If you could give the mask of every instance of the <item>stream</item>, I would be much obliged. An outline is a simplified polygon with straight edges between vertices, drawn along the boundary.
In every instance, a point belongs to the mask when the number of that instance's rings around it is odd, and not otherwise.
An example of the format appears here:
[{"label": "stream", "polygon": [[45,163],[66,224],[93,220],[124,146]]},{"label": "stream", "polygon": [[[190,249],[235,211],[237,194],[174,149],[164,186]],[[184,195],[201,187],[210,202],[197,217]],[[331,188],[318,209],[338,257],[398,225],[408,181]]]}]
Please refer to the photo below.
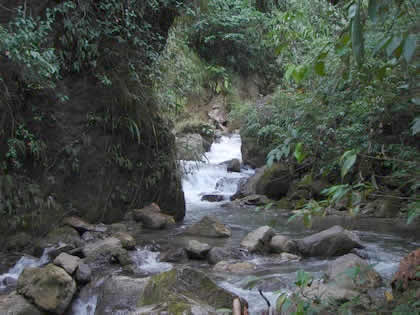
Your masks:
[{"label": "stream", "polygon": [[[138,238],[138,244],[145,244],[138,247],[132,254],[138,268],[145,276],[172,269],[173,265],[159,261],[159,252],[161,248],[184,247],[188,240],[194,239],[230,250],[239,248],[239,243],[246,234],[262,225],[270,225],[276,232],[296,238],[300,238],[326,228],[339,224],[356,232],[366,246],[364,250],[370,262],[387,283],[392,278],[402,257],[420,246],[417,235],[409,234],[404,236],[403,229],[397,230],[392,220],[359,219],[355,220],[339,218],[327,217],[319,224],[315,224],[313,230],[307,230],[299,223],[288,224],[286,216],[275,209],[264,210],[257,207],[237,208],[229,206],[229,197],[235,193],[240,179],[251,176],[255,171],[245,167],[238,173],[228,173],[226,165],[221,163],[234,158],[241,159],[241,140],[238,134],[223,137],[214,143],[202,162],[180,162],[185,171],[183,182],[187,210],[184,222],[168,230],[158,231],[144,230]],[[328,260],[313,258],[290,262],[281,261],[276,255],[244,255],[242,259],[254,263],[257,267],[254,272],[244,275],[238,275],[214,272],[207,262],[190,260],[188,264],[205,272],[220,286],[246,299],[250,307],[250,314],[258,314],[267,306],[256,289],[261,285],[265,288],[264,293],[273,305],[280,292],[290,292],[294,290],[294,281],[298,270],[303,269],[320,278],[327,267]],[[182,235],[184,229],[207,215],[217,218],[232,229],[232,237],[225,239],[215,239]],[[97,275],[93,281],[82,289],[69,310],[67,315],[94,315],[101,285],[106,281],[107,275]],[[46,254],[40,259],[24,257],[6,274],[0,276],[0,291],[7,289],[4,279],[16,279],[25,266],[40,266],[48,261]],[[215,194],[224,196],[224,200],[219,202],[209,202],[200,200],[203,194]],[[116,269],[111,272],[120,273],[121,269]],[[257,281],[258,287],[252,286]]]}]

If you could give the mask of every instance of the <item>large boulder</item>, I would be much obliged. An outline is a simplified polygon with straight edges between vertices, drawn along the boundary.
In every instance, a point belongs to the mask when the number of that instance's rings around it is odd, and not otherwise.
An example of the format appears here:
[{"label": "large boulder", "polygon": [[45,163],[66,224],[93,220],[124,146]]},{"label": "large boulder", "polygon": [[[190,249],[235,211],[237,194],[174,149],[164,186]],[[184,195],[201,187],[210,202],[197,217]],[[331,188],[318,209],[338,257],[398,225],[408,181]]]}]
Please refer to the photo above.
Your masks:
[{"label": "large boulder", "polygon": [[274,235],[274,231],[268,226],[263,226],[247,234],[243,240],[242,240],[240,245],[251,253],[256,252],[268,252],[270,248],[270,243],[271,239]]},{"label": "large boulder", "polygon": [[263,175],[261,176],[256,185],[256,193],[259,194],[265,195],[272,199],[278,200],[287,195],[291,184],[293,180],[293,177],[290,170],[288,165],[284,163],[274,163],[270,168],[266,168]]},{"label": "large boulder", "polygon": [[254,168],[258,168],[264,166],[266,162],[266,157],[269,152],[268,147],[263,145],[258,142],[257,138],[252,137],[248,137],[244,135],[241,135],[242,142],[241,149],[243,163],[250,166]]},{"label": "large boulder", "polygon": [[54,264],[58,266],[63,268],[68,274],[72,275],[77,268],[80,262],[80,258],[79,257],[70,255],[66,253],[61,253],[61,254],[57,256],[54,260]]},{"label": "large boulder", "polygon": [[295,241],[288,238],[288,237],[281,235],[277,235],[273,237],[272,238],[270,242],[270,250],[275,253],[284,253],[282,252],[291,253],[299,253],[297,245]]},{"label": "large boulder", "polygon": [[399,292],[405,291],[412,288],[416,289],[420,288],[420,278],[419,274],[420,264],[420,248],[413,251],[403,258],[400,262],[398,270],[394,276],[391,283],[392,287],[394,291]]},{"label": "large boulder", "polygon": [[329,262],[328,267],[327,275],[329,282],[334,282],[338,287],[347,289],[356,290],[379,287],[382,283],[381,277],[365,260],[354,254],[350,253]]},{"label": "large boulder", "polygon": [[78,283],[84,284],[90,282],[92,278],[92,271],[90,267],[87,264],[83,263],[79,263],[78,267],[76,271],[75,278]]},{"label": "large boulder", "polygon": [[0,296],[0,314],[9,315],[42,315],[43,313],[27,300],[23,297],[15,292],[13,292],[4,296]]},{"label": "large boulder", "polygon": [[124,276],[113,275],[105,282],[102,288],[101,293],[98,298],[96,312],[95,310],[95,315],[102,315],[123,314],[135,313],[138,299],[143,295],[144,290],[150,279],[148,278],[132,278]]},{"label": "large boulder", "polygon": [[207,255],[211,248],[208,244],[199,242],[195,240],[190,240],[187,245],[186,250],[189,257],[193,259],[205,259]]},{"label": "large boulder", "polygon": [[133,236],[125,232],[118,232],[113,235],[115,238],[119,239],[122,245],[122,247],[128,250],[134,250],[136,245],[136,242]]},{"label": "large boulder", "polygon": [[140,209],[133,210],[133,216],[136,221],[142,222],[145,228],[156,229],[162,229],[168,226],[168,225],[175,224],[173,217],[166,214],[162,213],[158,205],[154,203],[150,204],[150,205]]},{"label": "large boulder", "polygon": [[63,314],[69,305],[76,291],[76,283],[68,273],[61,268],[49,263],[47,266],[39,268],[28,268],[23,271],[18,280],[17,292],[27,298],[41,309],[54,314]]},{"label": "large boulder", "polygon": [[354,248],[362,248],[364,247],[356,234],[347,230],[340,226],[335,226],[323,231],[304,238],[300,240],[296,240],[300,253],[305,256],[330,257],[343,255],[349,253]]},{"label": "large boulder", "polygon": [[192,225],[186,229],[185,234],[197,236],[210,237],[220,238],[227,237],[231,237],[231,229],[225,225],[215,218],[209,216],[205,216],[198,222]]},{"label": "large boulder", "polygon": [[178,135],[176,139],[177,157],[180,160],[201,160],[205,152],[205,147],[203,139],[201,135],[196,133],[189,134]]},{"label": "large boulder", "polygon": [[257,190],[257,184],[260,180],[263,175],[264,175],[265,167],[260,167],[262,168],[256,169],[254,174],[248,178],[243,178],[239,181],[238,188],[234,195],[231,198],[231,200],[234,200],[242,198],[251,195],[255,195]]},{"label": "large boulder", "polygon": [[108,238],[90,243],[86,244],[82,251],[84,258],[85,256],[84,262],[90,265],[91,264],[99,265],[108,263],[115,259],[123,265],[129,264],[127,251],[123,248],[120,240],[114,237],[108,237]]},{"label": "large boulder", "polygon": [[[152,276],[147,285],[142,296],[138,301],[138,306],[160,305],[170,314],[213,314],[220,309],[232,309],[233,299],[237,296],[224,289],[219,287],[209,278],[203,272],[187,267],[183,267]],[[199,306],[204,307],[207,311],[201,312],[193,311]]]}]

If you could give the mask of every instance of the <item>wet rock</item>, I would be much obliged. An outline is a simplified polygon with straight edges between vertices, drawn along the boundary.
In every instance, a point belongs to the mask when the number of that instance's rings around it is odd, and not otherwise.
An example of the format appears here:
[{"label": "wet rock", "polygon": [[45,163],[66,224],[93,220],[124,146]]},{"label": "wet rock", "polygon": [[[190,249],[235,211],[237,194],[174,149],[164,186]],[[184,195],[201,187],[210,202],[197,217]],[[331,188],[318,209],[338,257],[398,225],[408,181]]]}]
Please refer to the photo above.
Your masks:
[{"label": "wet rock", "polygon": [[219,129],[223,131],[227,130],[227,125],[228,121],[227,116],[228,116],[227,112],[225,108],[225,101],[221,95],[217,95],[210,101],[209,105],[211,109],[208,113],[209,118],[212,120],[217,129]]},{"label": "wet rock", "polygon": [[32,236],[24,232],[21,232],[7,239],[6,246],[6,250],[9,251],[13,251],[22,252],[26,246],[27,247],[30,244],[32,240]]},{"label": "wet rock", "polygon": [[231,235],[231,231],[229,227],[225,225],[215,218],[209,216],[205,216],[198,222],[192,225],[186,229],[185,234],[190,235],[208,237],[213,237],[217,238],[230,237]]},{"label": "wet rock", "polygon": [[12,277],[4,277],[2,281],[0,283],[0,288],[2,284],[3,285],[7,287],[16,286],[17,284],[17,279]]},{"label": "wet rock", "polygon": [[199,242],[195,240],[190,240],[186,248],[187,253],[190,258],[195,259],[205,259],[207,255],[211,248],[208,244]]},{"label": "wet rock", "polygon": [[54,259],[53,263],[58,266],[63,268],[68,274],[72,275],[77,268],[80,262],[80,258],[75,256],[70,255],[66,253],[62,253]]},{"label": "wet rock", "polygon": [[400,262],[398,270],[394,276],[391,283],[394,292],[401,292],[406,291],[412,288],[420,288],[420,277],[418,273],[420,264],[420,249],[416,249],[403,258]]},{"label": "wet rock", "polygon": [[90,282],[92,278],[92,271],[90,267],[87,264],[83,263],[79,263],[78,267],[76,271],[75,278],[78,283],[82,283],[82,284]]},{"label": "wet rock", "polygon": [[265,169],[263,175],[259,179],[256,185],[256,193],[258,194],[265,195],[272,199],[278,200],[287,195],[288,191],[293,179],[292,175],[287,164],[277,163],[268,168]]},{"label": "wet rock", "polygon": [[54,229],[48,233],[46,237],[37,241],[35,245],[36,256],[42,255],[44,248],[55,246],[59,247],[62,243],[76,247],[80,247],[84,243],[79,234],[75,229],[69,226],[65,226]]},{"label": "wet rock", "polygon": [[23,271],[18,280],[17,292],[31,301],[41,309],[54,314],[63,314],[69,305],[76,290],[76,283],[63,269],[51,264],[47,265],[47,266],[39,268],[28,268]]},{"label": "wet rock", "polygon": [[242,202],[246,205],[253,206],[263,206],[268,204],[272,201],[269,198],[263,195],[254,194],[245,197],[239,200]]},{"label": "wet rock", "polygon": [[335,226],[328,229],[304,238],[300,240],[296,240],[300,253],[305,256],[330,257],[343,255],[349,253],[354,248],[362,248],[364,247],[356,234],[350,231],[346,230],[340,226]]},{"label": "wet rock", "polygon": [[[215,283],[202,272],[188,267],[183,267],[152,276],[147,285],[142,296],[138,300],[138,306],[160,305],[168,314],[211,314],[216,313],[216,310],[225,308],[231,309],[235,295],[222,288],[218,287]],[[199,310],[199,307],[205,313],[200,313],[194,310]]]},{"label": "wet rock", "polygon": [[234,159],[227,161],[222,164],[226,164],[228,173],[229,172],[240,172],[241,168],[241,164],[239,159]]},{"label": "wet rock", "polygon": [[205,152],[205,145],[203,139],[201,135],[197,133],[186,134],[180,135],[176,137],[177,159],[180,160],[201,160]]},{"label": "wet rock", "polygon": [[260,168],[255,170],[255,174],[248,178],[244,178],[239,181],[238,188],[234,195],[231,198],[231,200],[234,200],[246,197],[246,196],[253,195],[257,194],[256,190],[257,184],[263,175],[264,175],[265,167]]},{"label": "wet rock", "polygon": [[120,314],[128,314],[132,312],[137,314],[136,309],[136,305],[139,298],[143,295],[145,287],[150,279],[148,278],[132,278],[124,276],[120,276],[114,275],[107,279],[104,284],[98,299],[97,307],[95,313],[96,314],[107,315]]},{"label": "wet rock", "polygon": [[268,226],[263,226],[249,233],[245,237],[241,242],[240,246],[244,248],[251,252],[268,252],[270,248],[270,240],[274,235],[274,231]]},{"label": "wet rock", "polygon": [[84,246],[82,250],[84,256],[86,257],[84,261],[89,264],[94,262],[97,263],[104,263],[109,262],[112,257],[119,255],[122,250],[122,245],[120,240],[114,237],[110,237],[103,240],[99,240],[95,242],[89,243]]},{"label": "wet rock", "polygon": [[13,292],[5,296],[0,296],[0,314],[9,315],[42,315],[43,313],[27,300],[23,297],[15,292]]},{"label": "wet rock", "polygon": [[220,179],[216,182],[215,189],[219,191],[224,191],[226,187],[234,185],[237,185],[239,181],[238,178],[231,178],[225,177]]},{"label": "wet rock", "polygon": [[252,263],[248,262],[237,262],[221,261],[216,264],[212,269],[216,272],[231,273],[238,274],[251,273],[256,270],[256,265]]},{"label": "wet rock", "polygon": [[186,250],[183,248],[177,248],[175,249],[171,249],[165,252],[160,255],[160,261],[165,262],[178,263],[182,263],[187,261],[188,260],[188,256]]},{"label": "wet rock", "polygon": [[139,221],[142,222],[145,228],[156,229],[162,229],[168,226],[168,225],[175,224],[175,221],[172,216],[162,213],[158,205],[153,203],[148,206],[141,209],[133,210],[133,214],[135,221]]},{"label": "wet rock", "polygon": [[134,237],[127,233],[123,232],[118,232],[113,235],[113,236],[121,241],[122,247],[125,249],[130,250],[134,250],[136,245],[136,241],[135,241]]},{"label": "wet rock", "polygon": [[208,263],[214,265],[221,261],[227,260],[231,255],[230,254],[226,249],[219,247],[213,247],[209,252],[207,256]]},{"label": "wet rock", "polygon": [[364,260],[354,254],[347,254],[329,262],[328,267],[327,276],[330,282],[334,282],[338,287],[347,289],[356,290],[368,288],[378,288],[382,283],[381,276]]},{"label": "wet rock", "polygon": [[224,200],[224,196],[223,195],[211,194],[205,194],[207,195],[203,195],[201,198],[202,201],[217,202],[223,201]]},{"label": "wet rock", "polygon": [[110,229],[111,233],[126,232],[128,231],[128,228],[126,224],[122,223],[114,223],[109,226],[109,231]]},{"label": "wet rock", "polygon": [[76,249],[73,247],[75,246],[71,245],[62,243],[56,248],[55,248],[48,252],[48,256],[49,256],[52,261],[62,253],[68,253]]},{"label": "wet rock", "polygon": [[67,225],[75,229],[80,233],[82,234],[87,231],[101,232],[105,232],[106,231],[106,227],[93,225],[76,216],[70,216],[72,217],[68,217],[63,220],[63,224]]},{"label": "wet rock", "polygon": [[288,237],[280,235],[276,235],[271,239],[270,244],[270,250],[275,253],[284,253],[282,252],[291,253],[298,253],[298,249],[297,245],[295,241],[288,238]]}]

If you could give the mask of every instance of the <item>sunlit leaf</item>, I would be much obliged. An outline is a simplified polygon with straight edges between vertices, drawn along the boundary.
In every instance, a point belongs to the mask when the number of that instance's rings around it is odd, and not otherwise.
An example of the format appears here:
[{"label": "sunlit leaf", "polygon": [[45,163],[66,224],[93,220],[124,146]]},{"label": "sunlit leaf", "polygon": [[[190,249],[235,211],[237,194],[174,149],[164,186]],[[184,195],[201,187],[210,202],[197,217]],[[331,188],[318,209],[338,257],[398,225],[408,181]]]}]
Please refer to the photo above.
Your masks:
[{"label": "sunlit leaf", "polygon": [[413,136],[420,132],[420,116],[414,119],[413,124],[411,130],[412,128],[412,134]]},{"label": "sunlit leaf", "polygon": [[295,148],[294,155],[296,159],[299,164],[306,158],[306,153],[304,151],[303,143],[300,142],[296,144]]},{"label": "sunlit leaf", "polygon": [[404,43],[403,50],[403,56],[407,63],[410,63],[411,60],[414,55],[416,48],[416,38],[415,34],[409,34],[406,38]]},{"label": "sunlit leaf", "polygon": [[314,68],[315,72],[319,75],[321,76],[325,76],[326,72],[325,74],[325,65],[324,61],[319,61],[315,64]]},{"label": "sunlit leaf", "polygon": [[356,161],[357,157],[357,153],[353,150],[349,150],[351,151],[346,151],[342,156],[340,160],[341,164],[341,176],[343,179],[348,172],[353,166]]},{"label": "sunlit leaf", "polygon": [[402,36],[398,35],[393,37],[392,38],[389,44],[388,44],[386,48],[386,52],[389,58],[399,47],[400,47],[403,41],[403,40]]}]

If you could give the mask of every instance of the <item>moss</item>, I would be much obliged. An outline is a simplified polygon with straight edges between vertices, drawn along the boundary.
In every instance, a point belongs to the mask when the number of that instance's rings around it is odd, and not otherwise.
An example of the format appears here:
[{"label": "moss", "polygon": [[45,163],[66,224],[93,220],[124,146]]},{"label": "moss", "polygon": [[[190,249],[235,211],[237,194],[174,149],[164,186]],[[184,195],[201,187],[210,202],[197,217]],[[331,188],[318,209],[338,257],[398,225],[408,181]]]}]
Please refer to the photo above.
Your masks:
[{"label": "moss", "polygon": [[171,301],[168,306],[168,310],[169,314],[172,314],[176,315],[181,314],[186,314],[184,313],[190,314],[191,312],[191,305],[187,304],[188,303],[179,302]]},{"label": "moss", "polygon": [[175,269],[170,271],[166,272],[152,276],[145,289],[142,297],[138,300],[137,306],[141,306],[154,304],[158,304],[163,301],[166,301],[170,292],[176,281],[177,273]]}]

